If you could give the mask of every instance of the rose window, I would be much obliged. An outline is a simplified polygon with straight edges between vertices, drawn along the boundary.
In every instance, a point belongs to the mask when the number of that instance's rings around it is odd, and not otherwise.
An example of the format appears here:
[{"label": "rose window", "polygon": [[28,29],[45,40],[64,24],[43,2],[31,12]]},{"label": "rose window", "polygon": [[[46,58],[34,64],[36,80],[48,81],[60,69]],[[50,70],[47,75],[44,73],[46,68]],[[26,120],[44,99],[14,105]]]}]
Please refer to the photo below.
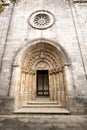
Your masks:
[{"label": "rose window", "polygon": [[29,24],[33,27],[37,29],[45,29],[53,25],[53,24],[55,20],[54,21],[54,16],[52,15],[53,14],[47,11],[41,10],[43,11],[40,10],[38,11],[37,11],[31,14],[30,18],[29,19]]}]

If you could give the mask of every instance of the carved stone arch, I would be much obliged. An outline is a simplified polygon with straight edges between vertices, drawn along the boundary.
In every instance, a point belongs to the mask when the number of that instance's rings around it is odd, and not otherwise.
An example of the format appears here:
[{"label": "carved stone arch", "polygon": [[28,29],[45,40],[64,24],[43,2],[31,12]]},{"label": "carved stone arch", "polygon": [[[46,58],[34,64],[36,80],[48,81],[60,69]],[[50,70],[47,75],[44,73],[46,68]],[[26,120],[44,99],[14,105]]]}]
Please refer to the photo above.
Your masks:
[{"label": "carved stone arch", "polygon": [[36,76],[37,70],[47,70],[49,75],[49,86],[50,100],[55,101],[62,107],[67,107],[67,99],[68,95],[72,95],[74,91],[72,91],[72,77],[69,66],[71,65],[70,59],[67,53],[63,47],[59,44],[56,42],[50,40],[44,39],[37,39],[33,41],[32,41],[24,46],[20,50],[16,55],[13,62],[13,66],[12,83],[11,88],[10,95],[15,96],[15,109],[19,109],[20,108],[29,101],[32,101],[36,99]]},{"label": "carved stone arch", "polygon": [[[33,49],[30,48],[24,57],[24,61],[23,59],[21,66],[23,67],[21,68],[26,68],[26,70],[28,66],[28,68],[32,68],[32,70],[34,65],[35,67],[36,62],[41,62],[39,61],[47,62],[49,65],[49,67],[50,65],[52,70],[54,68],[57,69],[60,67],[64,66],[64,64],[61,57],[61,60],[60,57],[56,56],[60,54],[55,53],[57,54],[53,53],[55,52],[55,50],[51,50],[50,52],[50,45],[48,46],[47,47],[46,43],[39,43],[33,47],[35,48]],[[38,51],[38,47],[39,45],[39,49]],[[28,53],[29,51],[29,55]],[[35,68],[36,70],[36,67]]]},{"label": "carved stone arch", "polygon": [[13,65],[16,66],[20,66],[21,64],[21,62],[26,53],[28,49],[29,48],[31,47],[34,48],[32,47],[38,43],[43,43],[43,42],[50,45],[54,46],[56,48],[56,52],[58,49],[60,56],[61,57],[62,57],[64,61],[64,63],[70,65],[71,63],[71,61],[68,53],[58,42],[43,38],[39,39],[37,39],[30,41],[26,42],[28,43],[23,45],[25,46],[23,46],[19,49],[14,57],[13,61]]}]

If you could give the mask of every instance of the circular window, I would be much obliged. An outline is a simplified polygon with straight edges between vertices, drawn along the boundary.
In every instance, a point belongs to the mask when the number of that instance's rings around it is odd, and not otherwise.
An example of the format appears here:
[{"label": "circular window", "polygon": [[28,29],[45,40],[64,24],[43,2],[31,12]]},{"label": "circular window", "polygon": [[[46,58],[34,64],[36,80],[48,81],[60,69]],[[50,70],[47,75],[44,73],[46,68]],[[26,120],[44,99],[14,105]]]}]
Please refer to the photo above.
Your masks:
[{"label": "circular window", "polygon": [[47,11],[43,10],[38,10],[40,11],[37,11],[31,14],[29,18],[29,24],[33,27],[39,29],[45,29],[53,25],[55,21],[54,18],[53,14]]}]

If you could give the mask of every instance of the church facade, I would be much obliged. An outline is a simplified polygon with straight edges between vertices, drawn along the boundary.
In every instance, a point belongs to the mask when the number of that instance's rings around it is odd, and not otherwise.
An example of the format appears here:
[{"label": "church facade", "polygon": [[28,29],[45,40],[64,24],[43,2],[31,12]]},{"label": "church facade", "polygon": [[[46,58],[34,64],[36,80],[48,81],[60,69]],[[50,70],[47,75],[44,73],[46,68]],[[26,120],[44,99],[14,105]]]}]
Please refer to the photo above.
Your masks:
[{"label": "church facade", "polygon": [[0,15],[0,76],[0,114],[26,113],[45,113],[78,114],[85,114],[87,111],[87,35],[87,5],[86,1],[80,0],[68,1],[62,0],[30,0],[22,0],[16,4],[10,4],[10,6],[5,7],[4,11]]}]

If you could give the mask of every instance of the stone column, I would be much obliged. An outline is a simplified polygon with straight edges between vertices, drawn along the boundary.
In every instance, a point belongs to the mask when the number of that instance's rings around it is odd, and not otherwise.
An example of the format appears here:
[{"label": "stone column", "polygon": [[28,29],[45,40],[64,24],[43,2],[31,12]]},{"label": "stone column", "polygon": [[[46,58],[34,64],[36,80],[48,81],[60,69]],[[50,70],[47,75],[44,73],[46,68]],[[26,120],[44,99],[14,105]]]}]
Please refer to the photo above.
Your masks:
[{"label": "stone column", "polygon": [[34,72],[32,75],[32,100],[36,100],[36,76]]},{"label": "stone column", "polygon": [[56,102],[58,99],[58,85],[59,87],[58,82],[58,77],[57,79],[58,75],[57,77],[58,72],[55,73],[56,86]]},{"label": "stone column", "polygon": [[56,101],[56,77],[54,72],[53,75],[53,91],[54,97],[54,101]]},{"label": "stone column", "polygon": [[61,71],[59,71],[59,86],[58,97],[58,101],[61,106],[61,89],[62,85],[61,80],[62,82],[61,75]]},{"label": "stone column", "polygon": [[31,72],[29,75],[29,88],[28,86],[29,90],[29,94],[28,99],[30,102],[32,99],[32,93],[33,81],[33,74]]},{"label": "stone column", "polygon": [[21,75],[21,85],[20,92],[23,93],[24,93],[25,89],[25,72],[22,72]]},{"label": "stone column", "polygon": [[25,85],[25,100],[27,103],[28,99],[28,91],[29,87],[28,89],[29,81],[29,73],[27,71],[25,76],[26,76],[25,80],[26,78]]},{"label": "stone column", "polygon": [[25,101],[25,89],[26,85],[25,87],[26,83],[26,78],[25,80],[26,76],[25,78],[26,75],[24,71],[22,73],[21,82],[20,95],[20,100],[22,104],[23,105]]},{"label": "stone column", "polygon": [[59,83],[59,72],[57,72],[56,75],[56,81],[57,91],[56,89],[57,93],[57,101],[59,104],[59,89],[60,91],[59,86],[60,88]]},{"label": "stone column", "polygon": [[60,71],[61,83],[61,102],[64,107],[65,101],[65,93],[64,86],[63,73],[64,72]]},{"label": "stone column", "polygon": [[49,87],[50,99],[52,102],[53,98],[53,82],[52,79],[53,81],[52,77],[52,73],[49,72]]},{"label": "stone column", "polygon": [[19,98],[20,102],[19,100],[20,108],[22,106],[23,98],[23,87],[24,89],[23,84],[23,73],[25,72],[21,72],[21,81],[20,88],[18,94],[19,92]]}]

